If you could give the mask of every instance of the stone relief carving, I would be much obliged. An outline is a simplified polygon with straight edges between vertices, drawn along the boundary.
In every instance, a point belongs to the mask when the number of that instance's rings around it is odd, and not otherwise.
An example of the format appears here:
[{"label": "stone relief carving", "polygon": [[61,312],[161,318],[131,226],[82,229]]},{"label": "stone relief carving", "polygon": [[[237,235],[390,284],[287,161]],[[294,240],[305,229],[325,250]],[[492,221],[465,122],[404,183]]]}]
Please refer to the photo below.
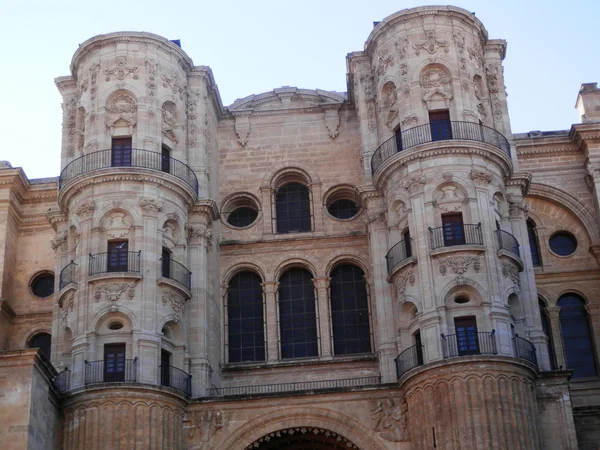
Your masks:
[{"label": "stone relief carving", "polygon": [[132,74],[133,79],[138,79],[138,74],[139,70],[137,66],[128,66],[126,63],[126,57],[117,57],[117,64],[111,68],[105,69],[105,81],[109,82],[112,75],[117,79],[121,81],[125,79],[129,74]]},{"label": "stone relief carving", "polygon": [[325,126],[328,131],[329,136],[334,140],[338,134],[338,130],[340,122],[339,111],[339,105],[334,108],[330,107],[324,108],[324,118]]},{"label": "stone relief carving", "polygon": [[75,208],[74,213],[76,215],[82,218],[84,218],[91,215],[95,209],[96,206],[95,201],[91,200],[93,201],[86,202],[82,204]]},{"label": "stone relief carving", "polygon": [[187,89],[186,102],[186,113],[188,121],[188,129],[187,136],[188,146],[192,147],[196,146],[198,142],[197,137],[197,128],[196,124],[197,114],[197,106],[200,99],[200,91],[198,90]]},{"label": "stone relief carving", "polygon": [[384,88],[384,92],[382,93],[383,101],[383,108],[387,110],[386,120],[386,124],[389,128],[398,115],[399,108],[398,103],[396,88],[395,84],[392,82],[388,82]]},{"label": "stone relief carving", "polygon": [[185,227],[188,243],[195,243],[199,242],[203,239],[207,240],[206,241],[206,246],[210,247],[212,240],[212,233],[210,228],[203,224],[192,224],[188,222]]},{"label": "stone relief carving", "polygon": [[481,261],[479,256],[457,256],[453,257],[448,257],[440,259],[439,266],[439,270],[441,275],[445,276],[448,268],[451,268],[454,273],[458,275],[463,275],[467,270],[470,265],[473,265],[474,272],[478,273],[481,267]]},{"label": "stone relief carving", "polygon": [[454,42],[457,47],[458,58],[459,62],[459,71],[461,79],[461,86],[464,91],[469,90],[470,84],[468,78],[467,61],[465,53],[465,36],[462,30],[456,30],[453,35]]},{"label": "stone relief carving", "polygon": [[176,118],[177,113],[175,104],[169,101],[168,101],[163,104],[162,111],[162,124],[161,126],[163,134],[172,140],[176,142],[178,141],[177,137],[174,130],[176,125]]},{"label": "stone relief carving", "polygon": [[473,47],[469,47],[468,50],[469,56],[469,60],[473,60],[478,68],[483,68],[484,52],[480,42],[475,38],[473,45]]},{"label": "stone relief carving", "polygon": [[[298,427],[296,428],[289,428],[269,433],[247,446],[244,450],[254,450],[260,447],[261,443],[266,443],[273,439],[281,437],[283,435],[306,434],[311,434],[313,435],[322,434],[328,437],[333,437],[340,446],[337,448],[354,449],[358,450],[358,447],[343,436],[329,430],[325,429],[310,427]],[[204,450],[203,446],[202,450]]]},{"label": "stone relief carving", "polygon": [[163,206],[163,202],[159,200],[143,197],[141,197],[139,201],[140,206],[143,211],[149,213],[155,213],[161,210]]},{"label": "stone relief carving", "polygon": [[179,241],[179,230],[174,221],[170,220],[165,222],[162,228],[163,233],[162,238],[163,246],[170,248],[173,248]]},{"label": "stone relief carving", "polygon": [[188,415],[187,420],[184,421],[184,428],[187,429],[186,437],[190,446],[200,446],[199,449],[206,450],[213,447],[212,442],[217,434],[225,427],[225,414],[221,411],[197,411],[192,414]]},{"label": "stone relief carving", "polygon": [[433,203],[434,207],[438,208],[442,211],[447,212],[452,212],[461,210],[463,204],[468,202],[468,197],[455,185],[447,185],[439,188],[434,198]]},{"label": "stone relief carving", "polygon": [[413,48],[417,56],[419,56],[421,50],[425,50],[427,52],[431,55],[435,54],[438,49],[442,48],[446,54],[449,52],[449,42],[444,40],[437,39],[436,32],[435,30],[426,30],[425,32],[426,40],[413,44]]},{"label": "stone relief carving", "polygon": [[417,116],[413,112],[409,112],[401,121],[402,126],[404,127],[408,127],[409,125],[414,123],[416,125],[418,122]]},{"label": "stone relief carving", "polygon": [[377,401],[371,411],[372,415],[371,417],[373,424],[373,431],[379,434],[380,437],[391,442],[404,442],[410,440],[407,418],[408,407],[405,401],[400,402],[391,398],[383,401]]},{"label": "stone relief carving", "polygon": [[166,289],[162,291],[162,301],[164,306],[170,305],[173,312],[174,322],[179,322],[184,309],[185,303],[183,298],[177,294],[170,290]]},{"label": "stone relief carving", "polygon": [[447,107],[449,107],[449,103],[453,96],[448,91],[450,83],[450,77],[445,71],[439,68],[434,67],[428,69],[421,75],[420,84],[423,91],[423,100],[430,109],[431,106],[432,98],[436,95],[443,97]]},{"label": "stone relief carving", "polygon": [[513,282],[515,291],[518,295],[520,292],[520,282],[519,271],[517,267],[514,263],[508,261],[502,260],[502,273],[504,277],[509,278]]},{"label": "stone relief carving", "polygon": [[387,209],[383,208],[383,209],[372,211],[367,211],[363,216],[363,223],[368,226],[372,223],[377,222],[382,222],[385,220],[385,216],[387,212]]},{"label": "stone relief carving", "polygon": [[377,59],[375,63],[376,69],[375,73],[378,81],[384,76],[388,69],[393,63],[393,55],[385,55],[385,56],[381,53],[377,54]]},{"label": "stone relief carving", "polygon": [[68,250],[68,232],[66,231],[56,233],[55,237],[49,242],[53,250],[56,251],[58,250],[64,252]]},{"label": "stone relief carving", "polygon": [[61,313],[61,317],[63,322],[63,327],[66,328],[68,327],[68,314],[73,311],[74,305],[74,293],[70,292],[62,301],[61,305],[60,305],[62,309]]},{"label": "stone relief carving", "polygon": [[406,298],[405,291],[406,293],[407,284],[414,285],[416,280],[416,278],[413,270],[411,269],[402,274],[395,277],[393,283],[395,289],[398,302],[401,304],[405,302]]},{"label": "stone relief carving", "polygon": [[442,179],[447,182],[449,182],[453,180],[453,173],[451,172],[446,172],[442,173]]},{"label": "stone relief carving", "polygon": [[126,292],[129,299],[133,299],[135,295],[135,287],[137,282],[132,283],[116,283],[102,284],[97,286],[95,290],[94,296],[97,301],[101,300],[102,294],[105,294],[107,300],[112,302],[116,302],[120,300],[122,294]]},{"label": "stone relief carving", "polygon": [[363,88],[364,93],[366,102],[370,102],[375,100],[374,77],[370,74],[365,74],[360,76],[360,83]]},{"label": "stone relief carving", "polygon": [[487,65],[485,68],[487,82],[489,91],[491,96],[491,100],[492,114],[496,120],[502,120],[503,116],[499,94],[500,90],[499,81],[498,76],[499,78],[500,70],[498,66]]},{"label": "stone relief carving", "polygon": [[98,151],[98,145],[97,141],[94,140],[85,145],[83,149],[82,150],[82,154],[87,154],[92,153]]},{"label": "stone relief carving", "polygon": [[133,225],[128,217],[123,213],[113,213],[110,217],[106,219],[102,227],[103,232],[109,237],[114,239],[118,239],[128,235],[130,230]]},{"label": "stone relief carving", "polygon": [[123,121],[127,124],[130,134],[133,134],[133,128],[136,124],[136,118],[137,106],[133,96],[123,92],[114,96],[109,103],[107,109],[107,125],[109,128],[112,136],[114,134],[114,130],[118,122]]},{"label": "stone relief carving", "polygon": [[75,153],[75,144],[76,126],[77,104],[77,100],[74,98],[72,98],[67,101],[65,105],[66,111],[67,142],[66,155],[68,157],[73,157]]},{"label": "stone relief carving", "polygon": [[406,58],[408,47],[408,40],[407,38],[403,38],[396,42],[395,45],[396,51],[397,51],[401,60]]},{"label": "stone relief carving", "polygon": [[246,145],[249,139],[250,129],[250,114],[234,114],[235,120],[235,132],[238,137],[238,141],[242,146]]},{"label": "stone relief carving", "polygon": [[599,168],[598,170],[594,165],[588,164],[586,168],[586,175],[584,176],[584,180],[586,184],[587,187],[591,190],[593,190],[595,183],[596,178],[597,180]]},{"label": "stone relief carving", "polygon": [[475,169],[472,169],[470,173],[470,177],[474,182],[476,186],[484,187],[492,181],[493,177],[491,173],[483,171],[479,171]]},{"label": "stone relief carving", "polygon": [[177,73],[173,71],[170,76],[164,74],[160,77],[163,81],[163,87],[169,87],[173,93],[179,95],[182,100],[185,90],[179,81]]},{"label": "stone relief carving", "polygon": [[154,117],[154,110],[155,102],[157,87],[156,80],[156,76],[158,68],[158,65],[155,60],[151,59],[146,59],[144,63],[146,68],[147,78],[146,89],[147,87],[148,101],[149,106],[148,113],[149,117]]},{"label": "stone relief carving", "polygon": [[530,206],[522,199],[518,199],[512,194],[507,194],[506,197],[508,202],[509,208],[509,214],[511,218],[527,218],[530,210]]},{"label": "stone relief carving", "polygon": [[422,186],[426,184],[426,179],[425,175],[420,175],[409,179],[408,180],[403,182],[403,186],[410,194],[417,192]]}]

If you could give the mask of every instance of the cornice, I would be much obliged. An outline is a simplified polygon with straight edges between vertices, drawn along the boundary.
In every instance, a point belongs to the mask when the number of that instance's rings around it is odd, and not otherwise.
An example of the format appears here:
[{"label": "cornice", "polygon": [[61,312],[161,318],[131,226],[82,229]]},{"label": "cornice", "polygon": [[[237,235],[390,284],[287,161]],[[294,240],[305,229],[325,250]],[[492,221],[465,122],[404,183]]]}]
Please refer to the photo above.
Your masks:
[{"label": "cornice", "polygon": [[519,171],[514,173],[509,177],[508,176],[505,185],[507,187],[514,186],[519,188],[523,197],[525,197],[529,191],[531,185],[532,175],[530,172],[523,172]]},{"label": "cornice", "polygon": [[598,143],[600,140],[600,123],[586,123],[584,124],[576,124],[572,126],[569,134],[569,138],[576,144],[579,149],[584,149],[590,141],[591,142]]},{"label": "cornice", "polygon": [[198,199],[195,203],[189,210],[189,215],[195,214],[199,214],[207,216],[211,222],[219,219],[219,211],[217,203],[212,199]]}]

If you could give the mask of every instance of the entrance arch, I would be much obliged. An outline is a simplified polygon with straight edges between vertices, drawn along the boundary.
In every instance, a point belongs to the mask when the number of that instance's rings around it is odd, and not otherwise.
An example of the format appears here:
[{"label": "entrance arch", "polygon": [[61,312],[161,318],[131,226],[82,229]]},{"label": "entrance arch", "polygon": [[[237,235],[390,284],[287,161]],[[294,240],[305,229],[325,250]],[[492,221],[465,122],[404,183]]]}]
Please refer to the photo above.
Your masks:
[{"label": "entrance arch", "polygon": [[255,449],[264,450],[335,450],[360,449],[355,444],[344,437],[334,432],[320,428],[307,427],[299,427],[285,429],[270,433],[260,438],[245,448],[245,450],[251,450]]}]

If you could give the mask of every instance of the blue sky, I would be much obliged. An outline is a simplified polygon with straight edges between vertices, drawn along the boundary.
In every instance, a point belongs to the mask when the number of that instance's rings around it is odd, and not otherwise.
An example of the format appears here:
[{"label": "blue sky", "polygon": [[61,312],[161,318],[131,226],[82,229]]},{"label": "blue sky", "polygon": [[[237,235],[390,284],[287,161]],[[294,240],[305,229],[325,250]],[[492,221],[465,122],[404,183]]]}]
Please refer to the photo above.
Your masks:
[{"label": "blue sky", "polygon": [[[55,77],[69,74],[70,59],[80,43],[95,35],[116,31],[148,31],[173,39],[180,39],[183,48],[197,65],[209,65],[213,70],[224,104],[229,105],[237,98],[270,90],[284,85],[340,91],[346,91],[346,53],[361,50],[375,22],[401,9],[428,4],[395,0],[319,0],[288,1],[258,0],[185,1],[171,2],[148,0],[143,2],[118,0],[88,1],[21,0],[13,2],[0,13],[0,86],[3,105],[0,112],[3,139],[0,158],[22,167],[30,178],[58,176],[62,117],[61,100],[53,81]],[[513,132],[566,129],[579,120],[574,105],[580,83],[600,81],[600,56],[598,48],[598,23],[600,0],[574,0],[567,2],[532,0],[460,0],[452,4],[474,12],[487,28],[490,38],[508,40],[505,76]]]}]

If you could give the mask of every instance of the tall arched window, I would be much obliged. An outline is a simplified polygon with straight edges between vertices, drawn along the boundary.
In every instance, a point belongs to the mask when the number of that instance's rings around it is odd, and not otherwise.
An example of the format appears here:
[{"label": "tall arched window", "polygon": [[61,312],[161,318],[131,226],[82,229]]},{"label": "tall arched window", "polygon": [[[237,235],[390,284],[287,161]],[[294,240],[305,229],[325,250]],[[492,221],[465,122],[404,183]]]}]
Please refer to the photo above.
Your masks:
[{"label": "tall arched window", "polygon": [[334,355],[344,355],[371,352],[371,346],[367,292],[363,271],[355,265],[346,264],[336,267],[331,273],[330,291],[332,324],[334,351]]},{"label": "tall arched window", "polygon": [[557,304],[560,308],[560,320],[561,330],[567,368],[574,370],[572,378],[584,378],[597,376],[597,371],[596,360],[593,347],[590,328],[584,301],[581,297],[575,294],[566,294],[560,297]]},{"label": "tall arched window", "polygon": [[51,356],[51,335],[47,333],[38,333],[31,337],[27,343],[27,347],[32,348],[39,348],[44,356],[49,360]]},{"label": "tall arched window", "polygon": [[550,323],[548,316],[545,309],[546,305],[541,299],[538,299],[541,320],[542,324],[542,328],[547,338],[547,349],[549,356],[551,367],[553,369],[557,368],[554,352],[554,348],[552,340],[551,330]]},{"label": "tall arched window", "polygon": [[262,282],[261,278],[255,273],[246,271],[236,274],[229,282],[227,301],[228,360],[230,363],[250,361],[265,361],[265,345]]},{"label": "tall arched window", "polygon": [[281,353],[281,359],[309,357],[318,357],[317,335],[315,305],[314,287],[311,273],[301,268],[293,268],[286,271],[279,279],[279,309]]},{"label": "tall arched window", "polygon": [[276,197],[276,233],[306,232],[312,230],[311,221],[310,197],[308,187],[300,183],[295,182],[291,182],[282,186],[277,190]]},{"label": "tall arched window", "polygon": [[539,246],[536,227],[535,223],[531,219],[527,219],[527,227],[528,235],[533,266],[541,266],[541,262]]}]

